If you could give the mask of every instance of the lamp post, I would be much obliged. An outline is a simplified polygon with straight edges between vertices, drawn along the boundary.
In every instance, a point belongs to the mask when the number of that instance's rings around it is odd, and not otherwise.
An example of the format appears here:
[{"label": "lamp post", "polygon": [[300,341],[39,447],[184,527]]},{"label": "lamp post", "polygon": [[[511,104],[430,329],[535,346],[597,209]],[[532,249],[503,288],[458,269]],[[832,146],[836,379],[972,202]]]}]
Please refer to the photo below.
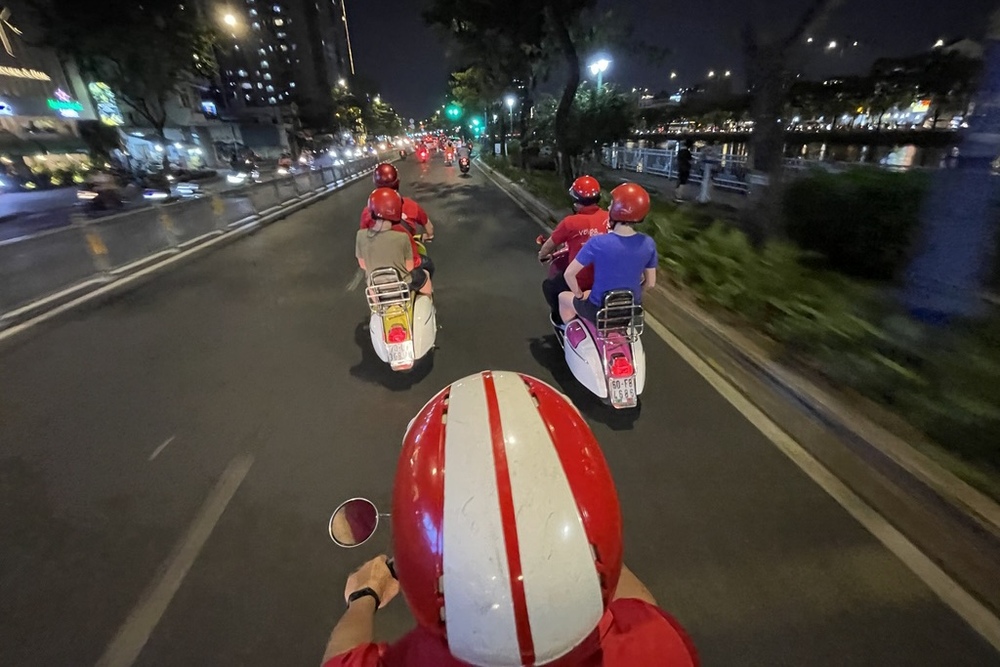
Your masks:
[{"label": "lamp post", "polygon": [[597,88],[600,93],[603,85],[603,73],[607,70],[611,63],[610,59],[602,57],[590,63],[589,67],[591,74],[597,77]]},{"label": "lamp post", "polygon": [[511,128],[513,127],[513,107],[516,102],[516,98],[512,95],[506,95],[505,102],[509,109]]}]

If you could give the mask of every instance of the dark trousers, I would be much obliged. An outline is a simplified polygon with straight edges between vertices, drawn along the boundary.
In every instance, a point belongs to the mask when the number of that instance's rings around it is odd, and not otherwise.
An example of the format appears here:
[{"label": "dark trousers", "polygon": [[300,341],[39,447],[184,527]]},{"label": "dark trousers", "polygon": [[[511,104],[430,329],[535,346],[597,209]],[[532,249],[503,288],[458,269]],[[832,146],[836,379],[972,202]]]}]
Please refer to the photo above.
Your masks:
[{"label": "dark trousers", "polygon": [[554,322],[561,322],[561,318],[559,313],[558,296],[561,292],[571,291],[562,273],[554,277],[545,279],[542,284],[542,290],[547,303],[549,304]]},{"label": "dark trousers", "polygon": [[426,255],[421,255],[421,266],[418,268],[422,268],[427,273],[429,277],[433,278],[435,267],[430,257]]}]

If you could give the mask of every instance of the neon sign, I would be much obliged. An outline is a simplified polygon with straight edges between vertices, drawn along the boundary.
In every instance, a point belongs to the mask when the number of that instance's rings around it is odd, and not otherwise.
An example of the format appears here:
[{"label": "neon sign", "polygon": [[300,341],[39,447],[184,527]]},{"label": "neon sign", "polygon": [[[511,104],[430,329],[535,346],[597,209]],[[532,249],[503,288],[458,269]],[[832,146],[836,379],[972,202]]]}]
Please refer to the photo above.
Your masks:
[{"label": "neon sign", "polygon": [[65,117],[78,117],[83,108],[82,104],[60,88],[53,93],[54,98],[47,98],[48,107]]}]

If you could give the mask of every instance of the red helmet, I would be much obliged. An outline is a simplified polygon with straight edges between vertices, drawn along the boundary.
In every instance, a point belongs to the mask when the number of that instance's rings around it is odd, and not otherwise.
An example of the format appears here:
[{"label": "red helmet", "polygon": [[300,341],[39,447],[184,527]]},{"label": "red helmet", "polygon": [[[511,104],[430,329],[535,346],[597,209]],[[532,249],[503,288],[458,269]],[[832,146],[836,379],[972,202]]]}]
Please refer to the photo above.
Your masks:
[{"label": "red helmet", "polygon": [[609,208],[609,217],[612,225],[617,222],[632,223],[638,223],[645,219],[650,210],[650,197],[645,189],[634,183],[625,183],[614,189],[611,194],[612,202]]},{"label": "red helmet", "polygon": [[379,219],[388,220],[395,223],[400,221],[402,216],[402,199],[398,193],[392,189],[384,187],[375,189],[369,197],[368,205],[369,211],[374,219]]},{"label": "red helmet", "polygon": [[391,163],[381,163],[375,169],[373,173],[373,181],[376,188],[390,188],[395,190],[399,190],[399,178],[397,170]]},{"label": "red helmet", "polygon": [[576,203],[589,204],[599,201],[601,190],[599,182],[591,176],[587,175],[578,178],[574,181],[568,193]]},{"label": "red helmet", "polygon": [[622,525],[617,493],[599,445],[580,413],[561,393],[535,378],[512,372],[487,371],[458,380],[431,399],[410,424],[405,436],[394,483],[392,516],[396,574],[412,612],[420,625],[445,639],[454,658],[476,665],[543,665],[590,650],[599,621],[613,597],[622,568]]}]

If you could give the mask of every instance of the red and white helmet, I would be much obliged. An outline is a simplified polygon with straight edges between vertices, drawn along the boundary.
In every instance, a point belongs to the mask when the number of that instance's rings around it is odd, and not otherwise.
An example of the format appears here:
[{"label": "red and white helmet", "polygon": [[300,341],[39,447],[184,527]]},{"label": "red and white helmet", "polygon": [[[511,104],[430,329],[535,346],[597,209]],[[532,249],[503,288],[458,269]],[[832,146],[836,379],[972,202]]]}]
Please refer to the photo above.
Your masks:
[{"label": "red and white helmet", "polygon": [[549,664],[562,658],[573,659],[587,647],[616,589],[622,566],[622,524],[616,489],[599,445],[582,416],[562,394],[535,378],[513,372],[487,371],[454,382],[428,402],[407,429],[392,491],[395,566],[404,595],[419,624],[446,639],[451,654],[457,659],[482,667]]}]

